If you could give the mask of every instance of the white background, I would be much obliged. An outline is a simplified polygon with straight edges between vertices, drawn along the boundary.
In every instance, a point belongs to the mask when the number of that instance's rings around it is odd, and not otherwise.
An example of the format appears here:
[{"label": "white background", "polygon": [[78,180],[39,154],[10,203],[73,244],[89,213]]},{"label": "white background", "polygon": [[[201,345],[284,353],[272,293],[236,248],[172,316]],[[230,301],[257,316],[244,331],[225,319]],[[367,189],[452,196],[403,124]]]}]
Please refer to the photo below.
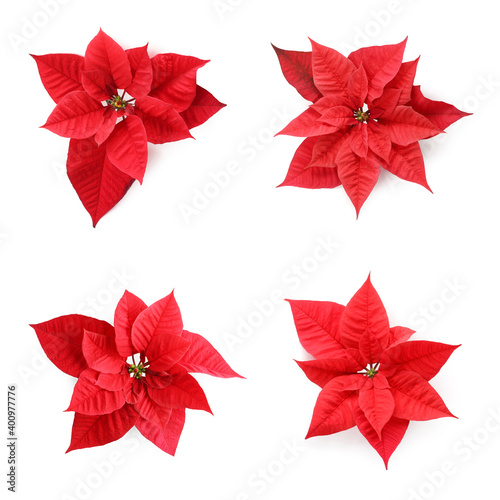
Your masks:
[{"label": "white background", "polygon": [[[44,20],[39,0],[7,2],[2,14],[2,155],[0,184],[1,321],[4,409],[7,383],[17,383],[19,452],[18,499],[159,498],[222,500],[332,498],[382,498],[390,500],[490,498],[499,490],[498,451],[500,423],[493,424],[491,413],[499,417],[498,368],[499,191],[500,175],[498,155],[500,78],[497,17],[492,0],[446,1],[221,0],[192,1],[68,0]],[[383,174],[358,219],[343,189],[312,191],[295,188],[274,188],[282,181],[300,139],[270,136],[308,105],[284,79],[270,42],[289,50],[309,50],[308,37],[346,53],[358,46],[399,42],[409,35],[405,61],[421,56],[416,82],[428,97],[446,101],[475,114],[450,127],[446,136],[428,141],[423,148],[431,192]],[[117,443],[67,454],[73,415],[65,412],[75,381],[48,363],[29,324],[78,311],[110,321],[125,286],[150,304],[175,289],[187,329],[203,334],[247,380],[225,380],[199,376],[215,415],[190,410],[175,458],[163,453],[134,430]],[[199,73],[199,83],[229,105],[193,133],[197,139],[152,147],[144,184],[135,184],[123,200],[95,228],[64,173],[68,141],[40,128],[53,108],[28,53],[83,52],[100,26],[126,48],[150,43],[150,53],[175,52],[212,60]],[[283,300],[273,307],[267,303],[274,289],[287,298],[329,300],[346,303],[369,273],[388,310],[391,323],[420,329],[415,338],[461,345],[432,383],[458,418],[412,423],[386,471],[378,455],[355,429],[340,434],[304,441],[319,388],[308,381],[292,359],[307,359],[298,341],[289,307]],[[210,175],[223,171],[229,162],[236,162],[240,170],[216,196]],[[213,194],[203,210],[185,220],[181,210],[206,188]],[[314,260],[319,241],[335,241],[334,250]],[[35,19],[42,25],[21,42],[23,26]],[[241,331],[248,316],[261,326]],[[6,448],[2,446],[1,469],[6,470]],[[296,457],[284,450],[296,447]],[[5,418],[0,435],[7,435]],[[264,319],[256,304],[267,310]]]}]

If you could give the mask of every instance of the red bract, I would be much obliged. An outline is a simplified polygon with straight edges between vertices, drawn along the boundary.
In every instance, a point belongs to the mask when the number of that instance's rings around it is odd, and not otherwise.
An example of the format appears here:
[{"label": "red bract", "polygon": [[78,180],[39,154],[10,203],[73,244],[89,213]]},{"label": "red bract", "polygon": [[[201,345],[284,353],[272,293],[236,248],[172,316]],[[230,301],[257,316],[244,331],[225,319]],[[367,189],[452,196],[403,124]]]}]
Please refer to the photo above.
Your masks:
[{"label": "red bract", "polygon": [[322,388],[317,401],[307,437],[332,434],[356,426],[381,457],[387,467],[390,457],[404,436],[410,420],[426,420],[453,416],[428,381],[436,375],[457,346],[425,341],[406,341],[416,332],[404,327],[390,327],[386,311],[369,278],[345,307],[332,302],[289,300],[300,342],[306,351],[317,359],[310,361],[296,361],[307,377]]},{"label": "red bract", "polygon": [[144,436],[165,452],[174,455],[184,424],[186,408],[211,411],[203,390],[191,373],[203,373],[222,378],[240,377],[204,337],[184,330],[181,314],[173,293],[148,307],[141,299],[126,291],[117,306],[113,326],[103,321],[80,315],[63,316],[37,325],[32,325],[47,356],[63,372],[78,378],[68,410],[75,412],[71,443],[67,451],[106,444],[122,437],[135,425]]},{"label": "red bract", "polygon": [[287,125],[279,134],[308,138],[298,148],[282,186],[296,186],[310,189],[344,187],[356,210],[357,215],[377,181],[381,167],[403,179],[420,184],[430,190],[426,180],[424,164],[418,141],[435,136],[459,119],[469,114],[461,111],[449,104],[424,98],[419,86],[413,85],[418,61],[402,62],[406,40],[396,45],[376,46],[359,49],[346,57],[335,50],[312,41],[312,52],[287,51],[274,47],[286,79],[306,99],[312,102],[308,109]]},{"label": "red bract", "polygon": [[43,127],[61,136],[71,138],[67,164],[68,176],[81,201],[91,216],[94,227],[101,217],[120,201],[135,180],[142,183],[147,164],[148,152],[147,143],[160,144],[192,137],[189,130],[200,125],[225,106],[206,90],[196,84],[196,71],[208,62],[197,58],[169,53],[156,55],[150,59],[146,46],[125,50],[101,30],[88,46],[84,57],[72,54],[52,54],[34,57],[45,89],[56,103],[56,107]]}]

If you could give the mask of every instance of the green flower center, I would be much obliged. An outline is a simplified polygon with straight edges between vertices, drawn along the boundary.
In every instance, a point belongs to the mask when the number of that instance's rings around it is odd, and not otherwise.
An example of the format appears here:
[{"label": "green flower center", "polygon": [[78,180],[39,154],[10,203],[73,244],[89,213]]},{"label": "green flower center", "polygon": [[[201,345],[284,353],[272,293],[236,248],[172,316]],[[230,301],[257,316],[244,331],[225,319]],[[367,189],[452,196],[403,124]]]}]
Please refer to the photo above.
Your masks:
[{"label": "green flower center", "polygon": [[359,109],[354,111],[354,116],[356,120],[363,123],[367,123],[370,117],[370,111],[368,110],[363,110],[363,108],[359,108]]},{"label": "green flower center", "polygon": [[110,106],[116,111],[125,110],[128,104],[123,98],[118,95],[116,95],[109,99],[105,102]]},{"label": "green flower center", "polygon": [[141,362],[137,365],[133,364],[129,366],[128,371],[133,378],[139,379],[144,376],[146,371],[146,367]]},{"label": "green flower center", "polygon": [[370,378],[374,378],[375,376],[378,372],[376,368],[377,367],[371,366],[370,367],[366,369],[365,375]]}]

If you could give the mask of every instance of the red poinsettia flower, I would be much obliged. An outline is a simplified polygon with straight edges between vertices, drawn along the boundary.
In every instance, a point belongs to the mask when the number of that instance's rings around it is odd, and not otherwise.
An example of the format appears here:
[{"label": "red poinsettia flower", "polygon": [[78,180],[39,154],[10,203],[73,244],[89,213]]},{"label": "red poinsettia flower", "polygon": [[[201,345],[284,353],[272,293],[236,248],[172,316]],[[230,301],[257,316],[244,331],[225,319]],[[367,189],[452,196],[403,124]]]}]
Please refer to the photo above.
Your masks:
[{"label": "red poinsettia flower", "polygon": [[106,444],[122,437],[135,425],[141,434],[165,452],[174,455],[184,425],[186,408],[211,411],[203,389],[190,373],[203,373],[224,378],[239,377],[210,343],[200,335],[184,330],[181,314],[173,293],[148,307],[141,299],[126,291],[117,306],[113,326],[103,321],[80,315],[63,316],[37,325],[32,325],[47,356],[63,372],[78,378],[68,410],[75,412],[71,443],[67,451]]},{"label": "red poinsettia flower", "polygon": [[377,46],[362,48],[345,57],[335,50],[312,41],[312,52],[286,51],[275,47],[285,78],[306,99],[312,102],[308,109],[288,124],[279,134],[308,138],[298,148],[282,186],[295,186],[313,189],[343,186],[356,209],[357,214],[378,180],[381,167],[403,179],[420,184],[428,189],[423,159],[418,141],[435,136],[457,120],[468,115],[449,104],[424,98],[419,86],[413,86],[418,61],[402,62],[406,40],[396,45]]},{"label": "red poinsettia flower", "polygon": [[307,438],[336,433],[356,426],[371,445],[380,454],[387,468],[390,457],[404,436],[410,420],[420,421],[453,416],[437,393],[428,382],[437,374],[457,346],[425,341],[406,341],[416,332],[404,327],[390,327],[384,306],[369,278],[345,307],[332,302],[289,300],[300,342],[306,351],[317,359],[309,361],[296,361],[307,377],[322,388],[315,407]]},{"label": "red poinsettia flower", "polygon": [[147,143],[160,144],[192,137],[189,130],[203,123],[224,106],[211,94],[196,83],[197,70],[209,61],[170,53],[156,55],[150,59],[146,46],[125,50],[101,30],[89,44],[84,57],[72,54],[54,54],[34,56],[43,85],[57,105],[43,127],[61,136],[71,138],[67,163],[68,176],[95,225],[125,194],[135,179],[142,183],[147,164],[148,152]]}]

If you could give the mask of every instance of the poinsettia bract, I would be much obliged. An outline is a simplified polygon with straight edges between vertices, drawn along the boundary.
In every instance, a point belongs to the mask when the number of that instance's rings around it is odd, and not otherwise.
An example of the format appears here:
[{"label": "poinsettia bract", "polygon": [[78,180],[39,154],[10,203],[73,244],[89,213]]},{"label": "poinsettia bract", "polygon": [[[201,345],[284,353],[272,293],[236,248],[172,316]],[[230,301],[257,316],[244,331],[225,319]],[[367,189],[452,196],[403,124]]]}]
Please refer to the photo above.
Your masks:
[{"label": "poinsettia bract", "polygon": [[377,182],[381,167],[403,179],[420,184],[430,190],[426,179],[424,163],[418,141],[441,134],[448,126],[468,114],[447,103],[426,99],[414,81],[418,60],[403,62],[406,40],[398,44],[362,48],[345,57],[334,49],[319,44],[311,40],[312,52],[289,51],[275,48],[285,78],[304,98],[312,102],[309,108],[288,124],[279,134],[306,138],[297,150],[282,186],[294,186],[312,189],[336,187],[342,185],[359,215],[359,211]]},{"label": "poinsettia bract", "polygon": [[368,276],[367,280],[345,307],[333,302],[289,300],[299,339],[304,349],[316,359],[309,361],[296,361],[307,377],[322,388],[317,400],[307,438],[335,433],[357,426],[362,434],[379,454],[387,467],[389,459],[401,441],[411,420],[420,421],[453,416],[437,393],[429,383],[458,346],[426,341],[407,341],[415,332],[407,327],[391,327],[383,304]]},{"label": "poinsettia bract", "polygon": [[148,307],[141,299],[126,291],[117,306],[114,319],[114,327],[104,321],[76,314],[64,316],[32,326],[47,356],[63,372],[78,378],[68,410],[75,412],[71,442],[67,451],[102,445],[119,439],[135,426],[143,436],[167,453],[174,455],[184,425],[186,408],[211,411],[203,389],[190,373],[202,373],[223,378],[240,377],[226,362],[214,347],[202,336],[185,330],[178,305],[172,293]]},{"label": "poinsettia bract", "polygon": [[43,127],[63,137],[70,138],[67,166],[68,176],[82,203],[91,216],[94,224],[124,197],[134,180],[143,181],[148,159],[148,143],[161,144],[192,137],[189,130],[202,124],[224,106],[211,94],[196,83],[197,71],[209,61],[167,52],[150,57],[146,46],[126,50],[101,30],[89,44],[85,55],[63,54],[33,55],[44,87],[57,105]]}]

